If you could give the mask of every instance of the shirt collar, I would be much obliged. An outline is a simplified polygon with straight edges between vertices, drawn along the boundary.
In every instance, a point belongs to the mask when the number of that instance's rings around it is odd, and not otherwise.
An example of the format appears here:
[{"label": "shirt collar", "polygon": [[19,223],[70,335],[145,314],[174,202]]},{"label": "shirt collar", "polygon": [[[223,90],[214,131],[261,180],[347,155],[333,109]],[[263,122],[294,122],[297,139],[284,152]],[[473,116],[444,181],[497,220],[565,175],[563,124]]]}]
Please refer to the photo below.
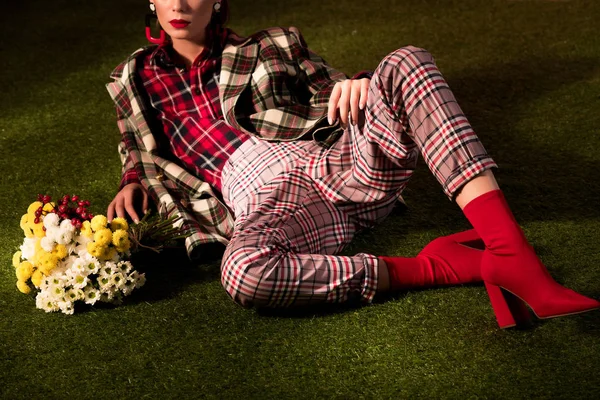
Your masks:
[{"label": "shirt collar", "polygon": [[[192,67],[196,67],[204,61],[211,58],[215,58],[220,56],[228,35],[228,29],[218,26],[215,28],[207,31],[207,42],[209,45],[205,47],[193,62]],[[155,49],[150,56],[150,67],[175,68],[183,68],[186,66],[177,64],[174,60],[174,51],[171,40],[167,40]]]}]

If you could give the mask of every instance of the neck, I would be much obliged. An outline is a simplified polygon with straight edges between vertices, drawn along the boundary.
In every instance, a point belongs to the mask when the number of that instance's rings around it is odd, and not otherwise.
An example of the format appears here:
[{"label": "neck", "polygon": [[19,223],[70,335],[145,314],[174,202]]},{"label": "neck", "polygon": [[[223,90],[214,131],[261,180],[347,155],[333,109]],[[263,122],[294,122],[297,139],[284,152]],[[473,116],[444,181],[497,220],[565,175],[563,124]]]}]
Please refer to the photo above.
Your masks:
[{"label": "neck", "polygon": [[201,38],[203,39],[197,41],[183,40],[172,39],[173,47],[179,58],[179,61],[184,63],[187,68],[190,68],[193,62],[196,58],[203,50],[206,46],[206,38]]}]

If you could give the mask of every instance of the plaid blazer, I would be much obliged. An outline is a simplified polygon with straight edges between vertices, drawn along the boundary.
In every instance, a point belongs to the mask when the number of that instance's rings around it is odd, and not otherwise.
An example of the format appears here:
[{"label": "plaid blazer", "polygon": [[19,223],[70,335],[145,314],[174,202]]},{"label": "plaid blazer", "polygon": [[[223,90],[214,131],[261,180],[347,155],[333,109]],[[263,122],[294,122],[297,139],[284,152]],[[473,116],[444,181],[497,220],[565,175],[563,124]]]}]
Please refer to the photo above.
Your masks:
[{"label": "plaid blazer", "polygon": [[[334,143],[344,131],[338,124],[331,126],[327,123],[327,104],[335,82],[347,79],[346,75],[333,69],[320,57],[310,50],[296,27],[284,28],[277,27],[258,32],[246,38],[237,35],[230,29],[223,49],[219,86],[219,95],[225,121],[234,128],[266,140],[285,141],[311,138],[326,147]],[[155,46],[147,46],[137,50],[111,73],[112,82],[107,84],[108,91],[116,106],[118,125],[122,138],[118,148],[124,170],[134,168],[142,184],[158,206],[159,212],[165,216],[175,215],[181,217],[178,226],[189,229],[192,234],[186,240],[185,245],[190,259],[199,259],[202,255],[202,245],[212,243],[227,244],[233,232],[234,220],[231,212],[215,194],[209,184],[202,181],[181,166],[168,150],[168,144],[162,143],[152,134],[153,130],[160,129],[136,71],[136,60],[141,54],[153,50]]]}]

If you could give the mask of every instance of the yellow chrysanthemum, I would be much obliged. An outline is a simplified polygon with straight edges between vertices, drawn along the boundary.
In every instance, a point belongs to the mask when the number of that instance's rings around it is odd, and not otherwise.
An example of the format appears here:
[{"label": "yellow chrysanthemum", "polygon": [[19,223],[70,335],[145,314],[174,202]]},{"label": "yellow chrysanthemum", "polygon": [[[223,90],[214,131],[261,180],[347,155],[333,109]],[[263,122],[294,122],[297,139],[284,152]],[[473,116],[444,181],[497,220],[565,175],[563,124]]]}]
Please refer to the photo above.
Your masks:
[{"label": "yellow chrysanthemum", "polygon": [[20,226],[22,230],[23,228],[24,234],[27,238],[31,238],[34,237],[34,233],[33,233],[31,225],[29,222],[30,218],[28,214],[25,214],[21,217]]},{"label": "yellow chrysanthemum", "polygon": [[37,201],[30,204],[27,211],[28,214],[34,216],[35,211],[41,206],[42,206],[42,202],[38,201]]},{"label": "yellow chrysanthemum", "polygon": [[36,237],[41,238],[45,236],[45,232],[44,227],[41,221],[39,222],[41,223],[35,224],[33,226],[33,232],[35,236]]},{"label": "yellow chrysanthemum", "polygon": [[115,255],[117,251],[114,247],[105,247],[104,250],[103,254],[100,257],[101,260],[111,260]]},{"label": "yellow chrysanthemum", "polygon": [[20,225],[21,229],[26,229],[24,228],[28,227],[29,215],[27,214],[23,214],[20,220]]},{"label": "yellow chrysanthemum", "polygon": [[12,259],[12,263],[15,268],[16,268],[20,265],[21,261],[21,257],[22,253],[21,251],[16,251],[18,252],[15,252]]},{"label": "yellow chrysanthemum", "polygon": [[47,213],[54,209],[55,205],[54,201],[49,203],[46,203],[43,207],[43,211],[45,211]]},{"label": "yellow chrysanthemum", "polygon": [[40,269],[36,269],[33,273],[31,277],[31,281],[35,287],[39,288],[45,275],[43,273]]},{"label": "yellow chrysanthemum", "polygon": [[[129,248],[130,244],[129,237],[128,233],[124,230],[119,229],[113,233],[112,243],[118,248],[123,248],[127,247],[127,249]],[[117,249],[121,252],[123,252],[124,251]]]},{"label": "yellow chrysanthemum", "polygon": [[106,228],[108,223],[106,217],[102,215],[97,215],[92,218],[91,223],[91,227],[94,232]]},{"label": "yellow chrysanthemum", "polygon": [[109,245],[112,241],[112,235],[113,237],[111,230],[107,228],[103,228],[103,229],[96,230],[94,234],[94,241],[100,246],[105,246]]},{"label": "yellow chrysanthemum", "polygon": [[57,244],[51,253],[55,255],[60,259],[64,259],[68,254],[66,247],[67,246],[65,246],[61,244]]},{"label": "yellow chrysanthemum", "polygon": [[47,275],[57,266],[59,262],[59,258],[55,255],[50,253],[45,253],[44,255],[40,257],[39,261],[40,261],[39,269],[45,274]]},{"label": "yellow chrysanthemum", "polygon": [[34,265],[39,267],[42,263],[42,258],[46,257],[47,254],[51,254],[41,248],[41,246],[38,250],[37,246],[39,242],[36,242],[36,247],[34,255],[32,260]]},{"label": "yellow chrysanthemum", "polygon": [[25,294],[27,294],[31,292],[31,289],[28,284],[24,281],[19,280],[17,283],[17,287],[19,291]]},{"label": "yellow chrysanthemum", "polygon": [[92,230],[90,221],[84,221],[80,230],[81,235],[86,236],[84,237],[92,238],[93,236],[93,232]]},{"label": "yellow chrysanthemum", "polygon": [[125,218],[118,217],[116,218],[115,218],[111,221],[110,226],[112,231],[115,232],[118,230],[122,230],[127,231],[129,227],[128,223]]},{"label": "yellow chrysanthemum", "polygon": [[97,244],[99,243],[93,242],[89,242],[87,245],[87,249],[89,254],[96,258],[100,257],[104,254],[106,247],[107,246],[101,246]]},{"label": "yellow chrysanthemum", "polygon": [[34,270],[33,266],[30,262],[26,261],[24,261],[17,267],[16,272],[17,279],[21,281],[27,281],[32,275]]},{"label": "yellow chrysanthemum", "polygon": [[35,253],[37,253],[41,251],[44,251],[41,245],[41,239],[38,239],[35,241],[34,248]]}]

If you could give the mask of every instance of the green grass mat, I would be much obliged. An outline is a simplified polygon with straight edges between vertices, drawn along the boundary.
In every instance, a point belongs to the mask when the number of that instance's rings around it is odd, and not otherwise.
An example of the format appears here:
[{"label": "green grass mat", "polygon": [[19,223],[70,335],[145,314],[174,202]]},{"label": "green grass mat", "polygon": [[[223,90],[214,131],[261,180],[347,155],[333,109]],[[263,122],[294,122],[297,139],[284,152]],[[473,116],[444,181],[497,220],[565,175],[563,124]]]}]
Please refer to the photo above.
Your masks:
[{"label": "green grass mat", "polygon": [[[364,308],[318,308],[294,312],[259,312],[236,307],[220,286],[217,261],[194,265],[174,256],[158,257],[149,268],[147,285],[118,308],[98,307],[70,316],[37,311],[33,299],[18,292],[10,257],[23,239],[18,220],[38,192],[58,195],[75,192],[92,201],[94,213],[104,213],[116,190],[121,170],[116,149],[119,138],[113,106],[104,86],[113,67],[144,42],[143,19],[148,3],[143,0],[35,0],[3,4],[0,19],[0,200],[0,399],[103,398],[261,398],[369,398],[593,398],[600,390],[600,311],[535,323],[531,329],[499,331],[482,285],[405,292]],[[232,28],[242,35],[274,25],[299,27],[310,47],[337,68],[349,74],[376,67],[380,59],[398,47],[410,44],[429,49],[484,144],[500,166],[497,177],[520,223],[553,276],[563,284],[591,297],[600,298],[600,130],[600,36],[597,31],[600,3],[595,1],[491,0],[377,0],[365,1],[270,0],[232,0]],[[405,193],[409,209],[395,212],[382,226],[358,236],[347,251],[412,256],[432,238],[469,227],[457,206],[449,202],[423,163]]]}]

